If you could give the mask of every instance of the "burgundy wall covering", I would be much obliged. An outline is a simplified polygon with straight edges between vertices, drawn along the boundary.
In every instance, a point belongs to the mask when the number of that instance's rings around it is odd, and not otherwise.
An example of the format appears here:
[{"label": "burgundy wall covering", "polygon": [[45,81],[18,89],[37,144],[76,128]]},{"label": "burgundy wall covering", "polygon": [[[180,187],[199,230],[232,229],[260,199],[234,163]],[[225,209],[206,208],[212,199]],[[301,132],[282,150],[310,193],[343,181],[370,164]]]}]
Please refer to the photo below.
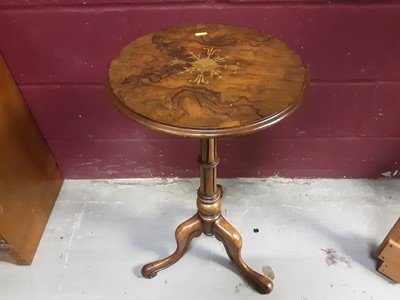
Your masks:
[{"label": "burgundy wall covering", "polygon": [[297,112],[274,127],[258,133],[242,137],[219,140],[220,162],[219,175],[223,177],[249,176],[260,177],[271,176],[296,177],[359,178],[400,177],[400,1],[306,1],[218,0],[213,1],[191,0],[143,0],[139,1],[75,0],[0,0],[0,48],[32,112],[48,142],[64,175],[69,178],[174,177],[198,177],[197,158],[198,140],[175,137],[151,131],[127,119],[116,111],[108,100],[105,85],[108,65],[124,45],[141,35],[171,26],[201,22],[237,24],[255,28],[282,39],[301,55],[311,74],[311,86],[306,102]]}]

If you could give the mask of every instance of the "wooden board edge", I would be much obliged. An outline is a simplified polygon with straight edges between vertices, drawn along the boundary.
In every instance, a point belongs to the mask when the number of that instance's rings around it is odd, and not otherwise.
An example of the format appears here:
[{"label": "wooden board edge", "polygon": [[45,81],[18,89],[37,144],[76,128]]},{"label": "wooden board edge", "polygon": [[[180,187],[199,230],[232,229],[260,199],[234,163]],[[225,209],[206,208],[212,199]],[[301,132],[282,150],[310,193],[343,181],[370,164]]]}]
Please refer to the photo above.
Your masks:
[{"label": "wooden board edge", "polygon": [[20,245],[19,250],[22,260],[27,262],[31,264],[33,260],[49,218],[63,183],[64,179],[56,165],[52,176],[52,177],[44,182],[41,195],[42,201],[41,199],[40,206],[36,209],[39,209],[40,213],[34,213],[30,221],[31,226],[29,231],[27,231],[24,239],[25,241],[24,245]]}]

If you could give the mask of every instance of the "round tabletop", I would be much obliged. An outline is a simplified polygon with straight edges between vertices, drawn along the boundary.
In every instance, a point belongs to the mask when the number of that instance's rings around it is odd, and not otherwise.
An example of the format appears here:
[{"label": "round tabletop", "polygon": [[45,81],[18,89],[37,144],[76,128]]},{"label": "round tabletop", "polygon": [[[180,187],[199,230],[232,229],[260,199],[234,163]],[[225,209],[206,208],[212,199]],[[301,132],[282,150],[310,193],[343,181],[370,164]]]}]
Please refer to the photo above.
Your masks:
[{"label": "round tabletop", "polygon": [[282,41],[256,30],[237,26],[217,24],[198,24],[171,28],[143,36],[129,43],[112,62],[109,69],[109,80],[113,96],[113,103],[125,115],[151,128],[176,135],[208,138],[246,134],[266,128],[287,116],[301,104],[309,82],[307,69],[303,65],[301,58]]}]

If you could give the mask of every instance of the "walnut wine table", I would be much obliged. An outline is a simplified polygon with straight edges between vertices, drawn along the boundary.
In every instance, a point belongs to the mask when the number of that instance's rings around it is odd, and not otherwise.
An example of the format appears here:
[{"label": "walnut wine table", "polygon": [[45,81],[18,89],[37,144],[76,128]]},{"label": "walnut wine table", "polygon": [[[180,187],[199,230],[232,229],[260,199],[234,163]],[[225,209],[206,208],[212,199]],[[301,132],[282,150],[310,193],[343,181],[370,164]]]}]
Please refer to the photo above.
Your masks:
[{"label": "walnut wine table", "polygon": [[197,213],[177,227],[175,234],[177,243],[177,250],[167,258],[145,265],[142,269],[142,276],[149,278],[154,277],[158,272],[172,265],[182,257],[192,239],[202,234],[213,235],[224,244],[228,256],[247,280],[261,293],[270,293],[273,287],[273,281],[251,269],[241,258],[242,239],[238,231],[226,221],[221,212],[223,188],[217,184],[217,167],[219,160],[217,153],[217,138],[237,136],[252,133],[268,127],[278,122],[293,112],[302,102],[309,82],[307,69],[303,65],[301,58],[285,44],[279,40],[256,30],[235,26],[216,24],[198,24],[167,29],[138,38],[123,48],[119,56],[113,60],[109,69],[109,80],[113,96],[113,103],[123,114],[136,121],[153,129],[167,133],[181,136],[199,138],[200,142],[200,153],[198,159],[200,166],[200,186],[197,192]]}]

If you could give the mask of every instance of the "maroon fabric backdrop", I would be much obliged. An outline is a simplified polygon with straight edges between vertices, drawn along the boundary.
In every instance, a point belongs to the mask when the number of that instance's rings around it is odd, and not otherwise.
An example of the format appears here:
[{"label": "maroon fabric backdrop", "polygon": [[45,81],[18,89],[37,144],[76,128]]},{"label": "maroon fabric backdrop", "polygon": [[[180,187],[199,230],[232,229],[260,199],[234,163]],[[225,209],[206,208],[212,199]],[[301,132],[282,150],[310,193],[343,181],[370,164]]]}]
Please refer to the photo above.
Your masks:
[{"label": "maroon fabric backdrop", "polygon": [[126,119],[115,110],[108,100],[105,85],[108,65],[124,45],[141,35],[171,26],[201,22],[234,24],[252,27],[271,34],[283,40],[301,55],[311,74],[311,87],[306,101],[302,107],[290,117],[272,128],[252,135],[230,139],[221,139],[219,143],[220,164],[219,173],[222,177],[251,176],[260,177],[277,175],[287,177],[369,178],[400,177],[400,3],[396,1],[284,1],[240,0],[224,1],[176,0],[106,1],[50,0],[22,1],[0,0],[0,48],[31,110],[50,146],[63,173],[68,178],[101,178],[170,176],[189,177],[199,176],[196,161],[198,141],[171,136],[151,131]]}]

